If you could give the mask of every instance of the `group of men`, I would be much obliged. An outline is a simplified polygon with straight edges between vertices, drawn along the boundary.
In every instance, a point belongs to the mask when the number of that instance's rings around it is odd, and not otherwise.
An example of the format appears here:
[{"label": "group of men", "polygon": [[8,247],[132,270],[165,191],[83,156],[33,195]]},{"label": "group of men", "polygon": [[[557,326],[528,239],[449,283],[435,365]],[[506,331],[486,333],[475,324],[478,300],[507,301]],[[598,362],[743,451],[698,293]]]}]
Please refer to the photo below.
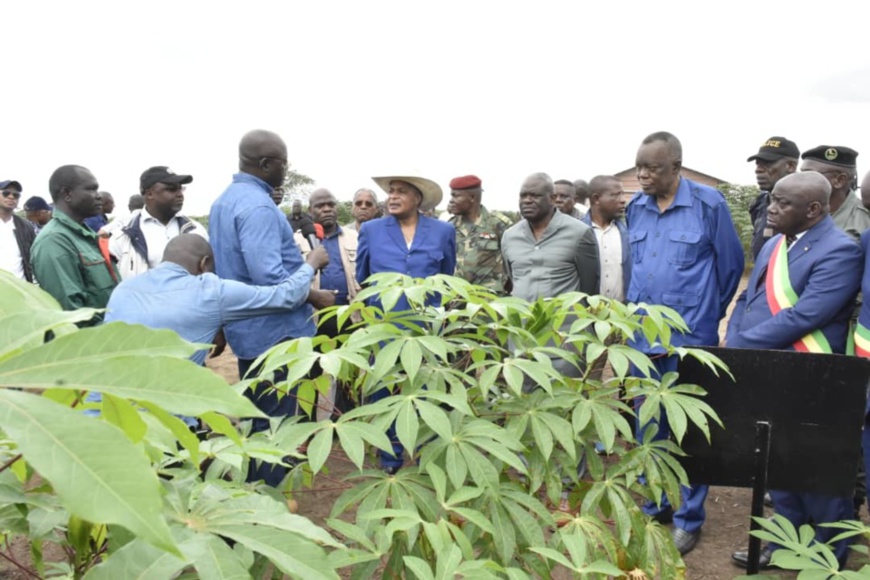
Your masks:
[{"label": "group of men", "polygon": [[[221,331],[239,360],[239,373],[245,377],[260,354],[282,341],[323,333],[336,335],[335,320],[316,329],[313,314],[322,307],[351,302],[363,281],[354,277],[358,229],[381,211],[375,191],[360,188],[353,197],[353,224],[338,225],[335,195],[323,188],[312,192],[308,217],[295,204],[288,220],[278,207],[287,161],[287,147],[277,134],[260,130],[247,133],[239,144],[239,171],[211,208],[208,231],[182,214],[184,186],[194,179],[159,165],[144,171],[139,182],[144,206],[118,227],[100,223],[88,228],[87,220],[108,214],[96,178],[85,167],[60,166],[49,179],[54,217],[38,231],[13,213],[23,190],[18,182],[1,182],[0,222],[3,226],[3,268],[40,285],[67,309],[82,307],[108,308],[105,321],[119,320],[172,329],[195,343],[218,341]],[[744,272],[744,254],[724,196],[717,190],[682,177],[682,145],[673,134],[662,132],[646,136],[638,150],[635,163],[640,189],[627,205],[620,180],[603,174],[588,181],[553,180],[545,173],[530,174],[519,188],[519,224],[482,206],[483,181],[472,174],[451,179],[448,212],[456,233],[457,276],[496,292],[531,300],[576,291],[622,301],[670,306],[682,316],[690,330],[672,337],[674,346],[714,346],[720,344],[718,329]],[[856,152],[846,147],[822,146],[801,153],[794,143],[782,137],[772,137],[751,158],[761,192],[752,207],[754,268],[747,288],[738,299],[723,344],[728,347],[843,353],[862,276],[864,253],[856,238],[870,227],[870,214],[857,197]],[[673,522],[673,541],[683,555],[697,545],[705,518],[706,485],[684,487],[681,505],[675,512],[664,499],[644,505],[644,511],[661,522]],[[775,509],[796,525],[844,519],[851,514],[851,499],[774,491]],[[269,416],[289,416],[297,411],[294,397],[279,397],[262,382],[247,394]],[[659,376],[676,369],[677,359],[638,336],[631,345],[652,357]],[[252,466],[251,479],[278,486],[287,472],[281,465]],[[320,409],[328,417],[335,402],[335,388]],[[655,437],[668,437],[667,418],[661,418]],[[773,544],[763,551],[762,565],[769,565]],[[847,545],[841,541],[836,555],[844,563]],[[733,558],[745,566],[746,554],[738,551]],[[269,422],[259,421],[253,430],[267,430]],[[818,528],[819,540],[832,536],[823,528]],[[192,358],[200,364],[206,356],[203,351]],[[861,191],[870,194],[869,175]]]}]

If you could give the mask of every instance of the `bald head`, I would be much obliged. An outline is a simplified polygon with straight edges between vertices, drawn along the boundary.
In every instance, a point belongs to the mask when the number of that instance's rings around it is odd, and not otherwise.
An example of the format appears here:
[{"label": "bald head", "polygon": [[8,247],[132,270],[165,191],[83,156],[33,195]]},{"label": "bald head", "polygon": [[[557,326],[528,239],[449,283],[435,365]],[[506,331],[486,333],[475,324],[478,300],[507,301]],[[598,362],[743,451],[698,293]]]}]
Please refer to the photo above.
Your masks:
[{"label": "bald head", "polygon": [[831,186],[828,180],[820,173],[813,171],[805,171],[803,172],[791,174],[781,179],[774,188],[774,191],[787,192],[791,195],[800,197],[809,202],[818,202],[827,207],[831,191]]},{"label": "bald head", "polygon": [[831,193],[831,186],[826,176],[814,171],[806,171],[788,175],[777,182],[770,194],[770,204],[768,210],[768,223],[774,230],[787,236],[797,234],[809,229],[825,218],[829,212],[829,201]]},{"label": "bald head", "polygon": [[273,187],[279,187],[283,182],[285,172],[287,168],[287,149],[283,140],[276,133],[265,130],[254,130],[245,134],[242,138],[239,145],[239,167],[241,171],[258,177]]},{"label": "bald head", "polygon": [[164,252],[163,261],[178,264],[194,275],[213,271],[213,252],[209,243],[199,235],[190,233],[179,235],[169,241]]},{"label": "bald head", "polygon": [[864,176],[860,186],[860,191],[862,203],[866,209],[870,210],[870,171]]}]

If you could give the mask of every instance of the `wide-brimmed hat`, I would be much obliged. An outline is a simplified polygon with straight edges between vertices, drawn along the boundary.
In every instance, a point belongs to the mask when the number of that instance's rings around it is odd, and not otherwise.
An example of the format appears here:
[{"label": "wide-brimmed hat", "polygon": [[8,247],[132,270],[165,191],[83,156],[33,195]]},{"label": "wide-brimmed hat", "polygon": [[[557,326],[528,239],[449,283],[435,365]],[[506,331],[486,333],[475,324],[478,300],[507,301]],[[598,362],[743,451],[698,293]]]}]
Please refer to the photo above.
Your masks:
[{"label": "wide-brimmed hat", "polygon": [[423,198],[420,207],[420,211],[427,211],[433,209],[442,201],[443,193],[441,187],[433,181],[425,178],[412,176],[387,176],[383,177],[372,177],[373,181],[384,191],[389,193],[390,183],[394,181],[400,181],[408,183],[414,186],[421,191]]}]

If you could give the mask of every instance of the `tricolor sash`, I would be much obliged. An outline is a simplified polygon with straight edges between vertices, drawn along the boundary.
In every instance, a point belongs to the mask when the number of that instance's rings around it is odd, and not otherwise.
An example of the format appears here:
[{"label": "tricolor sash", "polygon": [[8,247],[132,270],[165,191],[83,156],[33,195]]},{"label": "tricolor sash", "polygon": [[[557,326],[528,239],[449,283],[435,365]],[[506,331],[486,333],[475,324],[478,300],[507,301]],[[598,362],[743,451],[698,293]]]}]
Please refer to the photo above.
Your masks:
[{"label": "tricolor sash", "polygon": [[870,329],[859,322],[856,327],[854,334],[854,354],[861,357],[870,358]]},{"label": "tricolor sash", "polygon": [[[774,316],[784,309],[793,307],[798,301],[798,296],[791,285],[789,276],[786,238],[783,234],[779,239],[769,260],[766,282],[766,294],[769,307]],[[799,352],[822,353],[832,353],[832,349],[823,333],[819,330],[816,330],[793,343],[794,349]],[[870,339],[866,345],[870,348]]]}]

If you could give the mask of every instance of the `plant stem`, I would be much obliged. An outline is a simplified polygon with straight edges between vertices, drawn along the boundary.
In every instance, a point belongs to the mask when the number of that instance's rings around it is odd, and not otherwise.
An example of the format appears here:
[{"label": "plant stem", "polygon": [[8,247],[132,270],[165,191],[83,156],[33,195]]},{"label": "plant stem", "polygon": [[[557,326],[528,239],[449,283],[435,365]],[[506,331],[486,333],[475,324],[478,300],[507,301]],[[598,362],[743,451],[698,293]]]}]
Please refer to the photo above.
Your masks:
[{"label": "plant stem", "polygon": [[34,571],[28,568],[22,564],[18,562],[15,558],[1,551],[0,552],[0,557],[6,560],[15,566],[28,575],[38,579],[40,576]]},{"label": "plant stem", "polygon": [[22,458],[22,454],[18,454],[12,458],[0,467],[0,473],[1,473],[7,469],[13,464],[17,461]]}]

